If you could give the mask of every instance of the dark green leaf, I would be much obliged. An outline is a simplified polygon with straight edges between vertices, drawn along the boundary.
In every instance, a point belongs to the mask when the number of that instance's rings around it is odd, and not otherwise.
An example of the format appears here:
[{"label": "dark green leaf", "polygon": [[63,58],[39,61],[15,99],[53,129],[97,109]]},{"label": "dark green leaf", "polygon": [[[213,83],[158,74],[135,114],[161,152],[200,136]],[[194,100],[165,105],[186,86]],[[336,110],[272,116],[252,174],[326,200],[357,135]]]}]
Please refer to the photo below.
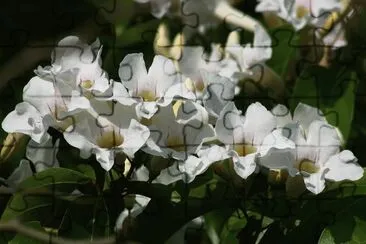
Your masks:
[{"label": "dark green leaf", "polygon": [[366,199],[359,199],[354,201],[354,203],[345,208],[337,214],[335,218],[334,223],[327,227],[323,232],[319,240],[319,244],[342,243],[357,243],[357,244],[366,242],[366,213],[364,210],[366,202]]},{"label": "dark green leaf", "polygon": [[291,25],[285,25],[269,30],[269,34],[271,35],[272,41],[272,49],[273,51],[271,59],[267,61],[267,65],[272,68],[275,72],[283,78],[286,78],[286,73],[288,69],[290,61],[295,57],[297,47],[293,47],[297,45],[299,38],[298,34],[296,33]]},{"label": "dark green leaf", "polygon": [[[19,234],[18,234],[8,243],[11,244],[25,244],[23,243],[32,244],[42,244],[42,242],[40,242],[29,237]],[[30,221],[32,222],[23,223],[24,226],[30,227],[38,231],[43,231],[44,233],[44,230],[40,224],[40,222],[34,221]]]},{"label": "dark green leaf", "polygon": [[317,107],[322,110],[329,122],[333,125],[338,127],[342,133],[346,143],[349,136],[353,119],[355,100],[355,90],[358,82],[355,73],[345,66],[336,65],[330,68],[325,68],[313,65],[306,66],[296,81],[290,107],[292,111],[293,111],[299,102],[305,103]]}]

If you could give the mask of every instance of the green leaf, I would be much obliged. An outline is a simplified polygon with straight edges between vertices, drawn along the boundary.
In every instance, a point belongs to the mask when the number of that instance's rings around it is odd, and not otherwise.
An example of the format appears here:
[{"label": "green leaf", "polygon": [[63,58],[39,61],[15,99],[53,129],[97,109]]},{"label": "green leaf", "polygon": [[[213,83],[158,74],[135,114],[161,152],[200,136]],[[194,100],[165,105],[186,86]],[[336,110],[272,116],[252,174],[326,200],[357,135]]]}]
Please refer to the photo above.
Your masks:
[{"label": "green leaf", "polygon": [[237,211],[236,211],[228,218],[223,227],[220,236],[220,243],[224,243],[222,244],[229,243],[239,243],[237,236],[241,230],[245,227],[247,223],[247,219],[245,217],[243,213],[239,208]]},{"label": "green leaf", "polygon": [[70,185],[74,186],[83,184],[92,183],[93,179],[77,171],[72,170],[64,168],[51,168],[35,174],[27,179],[20,183],[17,189],[26,189],[36,187],[51,187],[55,185]]},{"label": "green leaf", "polygon": [[334,223],[326,228],[325,228],[320,237],[319,242],[320,244],[341,243],[353,243],[358,244],[366,242],[366,214],[364,210],[366,203],[366,199],[359,199],[354,201],[355,202],[342,211],[341,211],[336,215]]},{"label": "green leaf", "polygon": [[64,206],[63,197],[69,197],[71,192],[81,186],[86,185],[92,182],[92,180],[79,172],[63,168],[51,168],[36,174],[20,183],[15,194],[10,199],[2,215],[1,220],[5,221],[17,217],[19,217],[25,221],[35,220],[39,220],[42,218],[52,218],[55,214],[53,211],[60,209],[61,213]]},{"label": "green leaf", "polygon": [[344,66],[340,66],[336,65],[330,68],[325,68],[314,65],[308,65],[302,72],[296,81],[290,105],[291,110],[293,111],[299,102],[305,103],[317,107],[322,110],[330,124],[339,128],[343,135],[344,141],[347,142],[350,132],[353,119],[355,102],[355,91],[358,81],[355,73],[350,69]]},{"label": "green leaf", "polygon": [[204,215],[205,223],[205,228],[208,236],[211,241],[212,244],[216,244],[220,243],[220,234],[227,220],[231,215],[234,210],[235,209],[228,208],[224,208],[226,209],[221,209],[210,212]]},{"label": "green leaf", "polygon": [[[42,244],[42,242],[35,240],[29,237],[25,236],[21,234],[16,234],[16,235],[12,240],[7,243],[12,244],[25,244],[23,243],[32,244]],[[36,221],[30,221],[32,222],[23,223],[24,226],[30,227],[38,231],[43,231],[44,233],[44,230],[41,225],[40,222]]]},{"label": "green leaf", "polygon": [[298,34],[294,30],[292,26],[287,24],[282,26],[275,28],[269,30],[269,34],[271,35],[272,43],[272,49],[273,51],[271,59],[267,61],[267,65],[272,68],[275,72],[283,78],[286,78],[286,75],[290,62],[295,56],[297,48],[293,46],[297,45],[299,38]]},{"label": "green leaf", "polygon": [[[144,195],[152,198],[142,213],[135,218],[137,228],[132,231],[130,238],[144,243],[153,240],[157,243],[162,243],[166,240],[181,227],[190,220],[214,210],[222,209],[235,208],[239,202],[238,198],[242,192],[236,192],[231,185],[224,182],[216,177],[206,179],[208,180],[204,183],[202,182],[198,185],[192,184],[183,184],[181,181],[169,190],[165,189],[167,192],[163,193],[165,187],[161,189],[157,188],[155,194]],[[171,201],[171,194],[174,190],[182,197],[178,203]],[[132,191],[129,193],[134,193],[141,194],[141,191]],[[151,187],[151,184],[145,183],[145,188]],[[141,185],[141,182],[133,182],[136,184]],[[145,235],[140,235],[142,231]],[[169,197],[161,197],[167,195]]]}]

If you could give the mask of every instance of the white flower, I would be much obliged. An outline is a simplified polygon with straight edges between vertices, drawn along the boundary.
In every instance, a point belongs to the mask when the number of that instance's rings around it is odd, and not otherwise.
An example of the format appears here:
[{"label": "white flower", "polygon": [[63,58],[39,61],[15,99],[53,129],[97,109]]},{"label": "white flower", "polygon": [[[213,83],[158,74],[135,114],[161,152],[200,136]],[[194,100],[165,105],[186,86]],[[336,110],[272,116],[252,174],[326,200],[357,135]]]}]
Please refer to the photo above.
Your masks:
[{"label": "white flower", "polygon": [[189,155],[195,154],[201,148],[202,144],[207,138],[211,138],[215,136],[214,130],[212,126],[208,124],[207,113],[200,105],[187,101],[178,108],[177,116],[174,114],[172,106],[161,107],[158,113],[154,115],[149,123],[151,134],[146,144],[147,146],[143,150],[153,155],[160,156],[166,158],[172,157],[172,158],[183,161],[188,159]]},{"label": "white flower", "polygon": [[313,121],[318,120],[322,121],[326,121],[326,119],[322,111],[315,107],[302,103],[298,103],[298,104],[294,111],[293,116],[291,114],[289,110],[285,105],[279,104],[272,109],[272,113],[276,118],[278,127],[285,127],[287,124],[292,123],[299,123],[306,132],[308,128]]},{"label": "white flower", "polygon": [[341,141],[335,128],[323,121],[317,120],[311,123],[306,134],[302,134],[302,128],[299,126],[292,130],[294,135],[291,139],[295,141],[296,145],[296,162],[300,171],[304,174],[304,181],[307,189],[315,194],[320,193],[325,187],[325,180],[335,181],[350,180],[359,180],[363,175],[363,169],[357,163],[357,158],[348,150],[344,150],[340,152]]},{"label": "white flower", "polygon": [[133,159],[135,153],[144,145],[150,134],[148,128],[136,121],[136,115],[134,110],[134,106],[125,106],[117,103],[114,106],[111,114],[100,115],[96,111],[95,114],[87,113],[80,118],[77,123],[69,127],[64,133],[65,140],[71,145],[81,150],[81,156],[86,157],[92,153],[96,154],[96,159],[106,171],[111,169],[114,163],[115,153],[122,152]]},{"label": "white flower", "polygon": [[106,73],[101,67],[101,53],[102,49],[99,40],[97,40],[90,45],[83,42],[76,36],[69,36],[62,39],[52,53],[52,61],[51,65],[44,68],[39,67],[36,71],[37,75],[44,79],[54,83],[55,90],[63,99],[68,101],[67,108],[68,112],[82,108],[88,108],[90,105],[88,97],[92,96],[96,97],[101,96],[101,97],[110,96],[111,84]]},{"label": "white flower", "polygon": [[265,61],[269,60],[272,55],[272,47],[271,49],[272,42],[270,37],[266,31],[261,25],[257,25],[255,29],[253,44],[246,44],[244,48],[239,44],[230,44],[225,47],[225,51],[236,61],[241,71],[233,73],[239,79],[246,77],[252,73],[251,68],[255,65],[264,65]]},{"label": "white flower", "polygon": [[[216,74],[225,77],[230,78],[230,76],[227,76],[227,70],[231,70],[231,72],[237,71],[237,67],[234,61],[230,59],[225,58],[218,44],[212,44],[210,53],[205,52],[204,48],[201,46],[183,46],[181,49],[181,54],[177,58],[177,65],[180,71],[185,77],[190,78],[186,82],[188,87],[195,93],[197,99],[202,99],[204,91],[211,79],[207,79],[208,77],[214,79],[213,75],[207,75],[209,73]],[[229,82],[228,87],[234,87]]]},{"label": "white flower", "polygon": [[[321,29],[329,30],[330,26],[334,20],[332,15],[328,13],[334,12],[338,13],[344,11],[346,7],[343,0],[339,0],[267,0],[260,0],[255,10],[258,12],[268,12],[266,11],[274,12],[281,18],[292,24],[296,31],[303,28],[307,25],[315,27],[316,29],[315,33],[319,36]],[[344,23],[341,22],[336,24],[332,30],[322,39],[326,45],[337,47],[345,46],[348,42],[345,40]]]},{"label": "white flower", "polygon": [[[60,130],[63,130],[74,122],[68,115],[70,115],[67,109],[67,101],[57,93],[52,82],[43,79],[37,76],[34,76],[23,89],[23,102],[19,103],[15,108],[15,110],[8,114],[2,123],[2,128],[9,133],[13,132],[17,132],[29,135],[32,139],[38,143],[42,143],[48,139],[47,131],[50,126]],[[81,111],[79,110],[75,110],[74,112]]]},{"label": "white flower", "polygon": [[[290,164],[282,165],[291,170],[290,161],[293,165],[292,168],[303,174],[305,184],[308,190],[316,194],[320,193],[325,187],[325,180],[337,181],[348,180],[357,180],[363,176],[363,169],[357,164],[357,160],[353,153],[347,150],[340,151],[342,140],[340,133],[336,128],[328,124],[322,112],[318,109],[305,104],[299,103],[294,112],[293,119],[286,108],[282,105],[277,106],[272,110],[276,116],[278,121],[279,129],[282,133],[296,144],[296,148],[287,150],[287,154],[278,156],[278,162],[286,162]],[[269,162],[265,157],[261,161],[265,164]]]},{"label": "white flower", "polygon": [[147,72],[143,58],[141,53],[127,55],[120,64],[119,75],[124,86],[128,89],[130,96],[134,98],[137,103],[136,109],[139,116],[149,119],[158,111],[159,106],[166,106],[170,104],[176,96],[190,99],[194,99],[194,95],[188,91],[185,85],[182,81],[182,77],[177,71],[172,61],[160,55],[156,55],[151,66]]},{"label": "white flower", "polygon": [[40,76],[44,76],[52,79],[52,76],[64,75],[64,73],[71,72],[75,74],[75,77],[69,77],[62,80],[66,84],[74,88],[74,89],[79,86],[84,89],[97,91],[100,92],[104,92],[109,86],[108,79],[106,73],[102,70],[101,65],[102,62],[101,57],[102,48],[98,39],[90,45],[83,42],[76,36],[67,36],[60,41],[54,50],[51,57],[52,57],[51,66],[45,67],[43,70],[40,66],[37,71]]},{"label": "white flower", "polygon": [[[233,102],[229,102],[222,111],[216,123],[216,127],[215,128],[218,139],[225,144],[229,154],[232,158],[234,165],[234,169],[238,175],[245,179],[255,171],[257,166],[256,163],[258,156],[267,156],[270,158],[271,149],[274,148],[280,151],[289,148],[295,148],[292,142],[280,134],[271,132],[276,128],[276,118],[264,106],[257,102],[250,105],[247,109],[245,116],[241,116],[241,111],[237,110]],[[268,143],[269,139],[267,138],[277,138],[270,143]]]},{"label": "white flower", "polygon": [[[317,120],[322,121],[326,121],[326,120],[322,112],[317,108],[301,103],[299,103],[295,109],[293,116],[291,114],[289,110],[286,106],[279,104],[272,109],[272,113],[275,117],[277,126],[275,132],[274,130],[271,137],[267,137],[263,144],[270,145],[276,142],[280,144],[290,139],[296,142],[294,133],[299,131],[293,128],[300,126],[302,131],[303,129],[306,134],[309,127],[312,122]],[[270,157],[264,156],[260,157],[259,162],[261,165],[271,169],[287,169],[291,177],[294,176],[299,172],[295,164],[294,147],[291,147],[286,150],[279,150],[275,148],[269,148],[263,145],[261,153],[263,155],[270,155]]]}]

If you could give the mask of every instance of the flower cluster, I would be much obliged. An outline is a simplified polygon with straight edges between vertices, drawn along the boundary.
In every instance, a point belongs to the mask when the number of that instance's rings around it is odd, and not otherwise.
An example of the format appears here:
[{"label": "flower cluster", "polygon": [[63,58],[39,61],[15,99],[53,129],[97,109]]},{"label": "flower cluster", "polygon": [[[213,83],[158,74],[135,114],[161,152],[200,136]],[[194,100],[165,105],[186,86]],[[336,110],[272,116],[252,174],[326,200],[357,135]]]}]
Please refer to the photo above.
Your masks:
[{"label": "flower cluster", "polygon": [[[45,144],[51,139],[47,131],[50,126],[62,132],[66,141],[74,147],[80,149],[80,156],[86,158],[94,154],[97,160],[107,172],[113,167],[116,154],[123,154],[131,159],[140,150],[156,157],[171,159],[172,163],[163,168],[154,182],[166,184],[179,180],[191,182],[215,163],[228,159],[232,164],[236,174],[245,179],[262,168],[287,170],[290,176],[302,175],[306,186],[313,193],[319,193],[325,188],[325,180],[340,181],[345,179],[356,180],[363,176],[363,170],[357,163],[356,157],[348,150],[340,151],[341,139],[337,129],[329,124],[319,110],[305,104],[298,104],[292,117],[286,106],[278,105],[270,111],[258,102],[252,103],[244,113],[238,109],[233,101],[236,86],[243,76],[252,74],[254,65],[263,65],[272,55],[270,38],[263,27],[257,26],[253,43],[245,46],[235,45],[225,48],[214,49],[205,61],[195,56],[205,52],[197,47],[183,48],[179,59],[169,58],[156,54],[148,70],[142,53],[127,54],[121,61],[118,72],[121,81],[111,80],[101,66],[101,46],[98,40],[89,45],[74,36],[67,37],[60,41],[53,53],[51,66],[37,68],[36,74],[23,89],[23,101],[4,119],[2,126],[5,131],[23,133],[30,136],[33,144]],[[218,52],[223,56],[219,61],[214,60]]]}]

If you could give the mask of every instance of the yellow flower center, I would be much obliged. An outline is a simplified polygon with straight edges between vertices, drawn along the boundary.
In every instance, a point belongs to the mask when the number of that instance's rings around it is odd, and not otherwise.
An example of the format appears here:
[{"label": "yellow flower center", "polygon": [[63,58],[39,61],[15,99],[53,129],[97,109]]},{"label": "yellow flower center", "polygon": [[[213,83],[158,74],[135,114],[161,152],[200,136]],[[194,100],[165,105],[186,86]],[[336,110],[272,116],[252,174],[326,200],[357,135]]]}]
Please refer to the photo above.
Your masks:
[{"label": "yellow flower center", "polygon": [[234,149],[238,154],[240,156],[245,156],[249,154],[254,153],[257,151],[257,148],[251,145],[245,144],[236,144],[234,145]]},{"label": "yellow flower center", "polygon": [[178,136],[168,136],[166,146],[176,151],[181,152],[186,150],[186,148],[182,138]]},{"label": "yellow flower center", "polygon": [[202,92],[204,90],[205,86],[204,82],[200,79],[195,82],[195,87],[197,91]]},{"label": "yellow flower center", "polygon": [[306,16],[309,12],[309,10],[304,6],[298,6],[296,9],[296,17],[298,18],[302,18]]},{"label": "yellow flower center", "polygon": [[114,130],[110,130],[112,131],[107,131],[102,133],[102,134],[97,140],[97,145],[101,148],[110,149],[116,147],[120,145],[124,142],[124,140],[123,136],[118,133]]},{"label": "yellow flower center", "polygon": [[148,102],[155,101],[157,99],[155,94],[151,91],[144,90],[140,92],[139,91],[138,96],[142,97],[144,101]]},{"label": "yellow flower center", "polygon": [[317,167],[313,161],[306,159],[303,160],[297,163],[297,167],[299,170],[300,171],[306,172],[311,174],[319,171],[319,167]]},{"label": "yellow flower center", "polygon": [[82,85],[80,86],[86,89],[90,89],[94,84],[94,81],[88,80],[83,80],[80,85]]}]

